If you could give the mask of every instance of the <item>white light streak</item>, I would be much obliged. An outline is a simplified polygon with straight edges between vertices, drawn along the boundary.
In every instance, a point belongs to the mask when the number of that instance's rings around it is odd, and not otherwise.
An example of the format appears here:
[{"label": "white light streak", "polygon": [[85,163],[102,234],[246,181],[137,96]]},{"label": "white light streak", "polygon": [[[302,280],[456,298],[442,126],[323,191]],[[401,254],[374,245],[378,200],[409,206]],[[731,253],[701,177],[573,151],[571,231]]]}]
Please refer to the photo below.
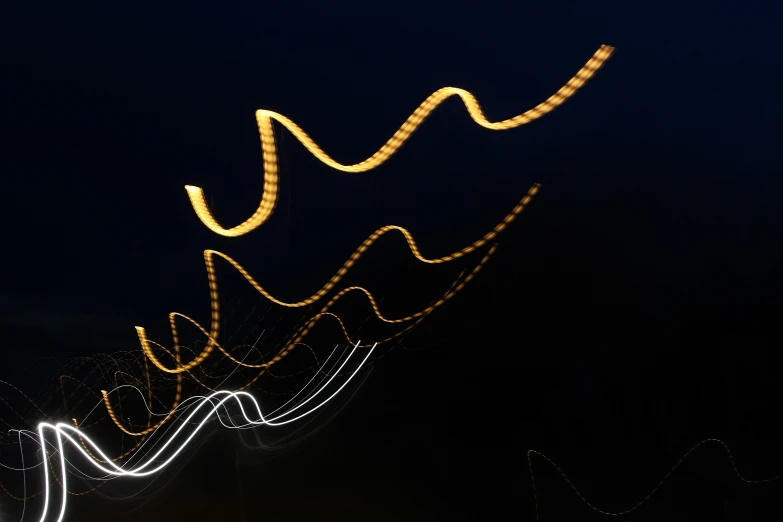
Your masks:
[{"label": "white light streak", "polygon": [[[62,522],[66,514],[67,500],[67,463],[76,468],[66,457],[64,442],[69,442],[92,466],[105,474],[105,478],[132,477],[146,477],[159,473],[177,457],[210,419],[214,417],[225,427],[239,429],[261,426],[277,427],[289,424],[308,416],[324,406],[346,387],[364,366],[376,347],[377,343],[369,350],[360,363],[334,392],[323,398],[325,390],[345,367],[360,346],[358,342],[336,370],[332,371],[328,379],[319,383],[316,389],[307,394],[294,406],[286,408],[294,400],[313,382],[315,376],[289,401],[266,416],[262,412],[257,400],[247,392],[218,391],[208,396],[192,397],[188,402],[198,399],[196,403],[187,407],[191,411],[185,416],[180,425],[152,455],[142,455],[143,444],[123,465],[117,465],[92,439],[71,424],[41,422],[37,429],[37,436],[40,447],[41,463],[28,467],[23,467],[23,471],[42,465],[44,478],[44,504],[39,522],[48,522],[54,514],[49,468],[46,464],[47,446],[52,447],[51,456],[59,455],[62,495],[56,522]],[[236,425],[229,416],[229,424],[223,422],[218,412],[220,408],[226,409],[225,403],[235,403],[246,423]],[[46,436],[46,432],[54,431],[56,438],[56,450]],[[171,446],[170,455],[155,467],[157,460]],[[140,454],[144,459],[131,467],[130,462]],[[193,427],[191,420],[202,411],[199,421]],[[310,404],[320,395],[323,399],[315,405]],[[21,434],[33,435],[25,430],[19,430],[21,448]],[[303,412],[299,411],[309,404],[310,408]],[[182,433],[187,428],[191,428],[190,433]],[[83,471],[75,469],[84,476],[88,476]],[[83,441],[85,448],[78,442],[79,438]]]}]

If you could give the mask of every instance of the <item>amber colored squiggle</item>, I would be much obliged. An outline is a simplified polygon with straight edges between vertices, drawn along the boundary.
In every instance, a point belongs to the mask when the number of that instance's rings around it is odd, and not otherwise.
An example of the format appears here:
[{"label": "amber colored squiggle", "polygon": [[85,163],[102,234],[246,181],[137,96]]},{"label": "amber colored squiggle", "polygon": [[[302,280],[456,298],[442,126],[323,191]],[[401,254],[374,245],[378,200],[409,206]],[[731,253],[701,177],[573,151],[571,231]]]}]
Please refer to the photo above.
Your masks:
[{"label": "amber colored squiggle", "polygon": [[185,186],[194,210],[200,220],[213,232],[228,237],[236,237],[249,233],[261,225],[271,216],[277,201],[279,185],[278,162],[272,121],[276,120],[292,133],[315,157],[328,166],[344,172],[357,173],[368,171],[382,164],[392,156],[435,109],[448,98],[455,95],[461,98],[470,116],[478,125],[491,130],[505,130],[515,128],[535,120],[550,112],[563,103],[579,90],[598,70],[613,53],[614,48],[603,44],[579,71],[562,87],[546,100],[528,111],[508,119],[496,122],[489,121],[484,114],[476,98],[468,91],[452,87],[444,87],[432,94],[410,115],[406,121],[380,149],[364,161],[351,165],[340,164],[327,154],[294,122],[281,114],[267,110],[257,110],[256,117],[263,151],[264,183],[261,201],[253,215],[244,222],[232,228],[226,229],[217,222],[209,208],[202,188],[194,186]]},{"label": "amber colored squiggle", "polygon": [[[311,304],[321,298],[339,282],[369,247],[387,232],[394,230],[400,231],[404,236],[413,255],[421,262],[432,264],[443,263],[457,259],[478,249],[499,235],[522,211],[540,189],[540,184],[534,184],[516,206],[491,230],[478,240],[458,251],[442,257],[429,259],[422,256],[412,235],[405,228],[397,226],[386,226],[377,230],[363,242],[329,281],[313,295],[301,301],[295,302],[284,302],[274,297],[258,284],[250,274],[237,262],[225,254],[212,250],[205,250],[204,257],[208,275],[211,305],[211,326],[206,347],[192,360],[184,364],[177,363],[177,367],[171,368],[164,365],[153,352],[143,327],[137,326],[136,330],[144,353],[157,368],[164,372],[175,374],[185,372],[200,364],[219,346],[217,342],[220,325],[220,313],[218,287],[213,260],[213,256],[218,256],[228,261],[262,295],[276,304],[288,307],[301,307]],[[206,330],[191,318],[173,311],[169,316],[174,344],[174,353],[179,354],[179,341],[176,327],[175,318],[180,317],[190,322],[206,333]],[[271,361],[264,366],[272,365]],[[272,360],[277,361],[279,356]]]}]

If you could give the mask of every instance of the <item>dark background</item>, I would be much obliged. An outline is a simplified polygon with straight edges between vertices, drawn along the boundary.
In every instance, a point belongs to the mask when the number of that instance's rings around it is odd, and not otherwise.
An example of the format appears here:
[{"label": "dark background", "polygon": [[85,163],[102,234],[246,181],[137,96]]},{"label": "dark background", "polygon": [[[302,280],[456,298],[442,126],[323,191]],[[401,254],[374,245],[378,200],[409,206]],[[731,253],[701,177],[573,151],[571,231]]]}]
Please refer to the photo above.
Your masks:
[{"label": "dark background", "polygon": [[[780,3],[700,2],[685,8],[674,4],[544,3],[451,1],[407,3],[207,3],[29,3],[3,7],[0,16],[3,257],[0,290],[0,378],[31,392],[71,357],[137,347],[133,326],[140,323],[165,340],[169,310],[209,318],[202,249],[215,248],[239,260],[276,295],[294,301],[319,287],[366,236],[385,223],[408,227],[429,257],[455,251],[490,229],[536,181],[543,190],[506,234],[491,261],[464,292],[422,324],[401,349],[378,361],[367,383],[333,422],[293,451],[263,458],[241,451],[234,433],[218,432],[192,453],[174,478],[147,502],[111,501],[95,494],[73,499],[68,520],[374,520],[502,521],[536,518],[526,451],[537,450],[554,460],[590,503],[608,512],[627,510],[649,493],[687,450],[705,438],[718,437],[731,447],[740,473],[752,480],[775,476],[783,469],[777,418],[783,397],[778,379],[782,274],[779,145],[781,138]],[[206,231],[190,209],[183,184],[203,186],[221,223],[236,224],[251,214],[260,199],[262,167],[254,110],[267,107],[293,119],[339,162],[359,162],[377,149],[428,94],[447,84],[475,93],[491,121],[524,112],[559,89],[604,42],[617,47],[616,54],[581,92],[549,116],[515,130],[493,133],[474,124],[456,98],[445,103],[387,165],[361,175],[339,173],[317,162],[286,131],[278,132],[282,188],[277,211],[259,230],[234,240]],[[737,479],[724,448],[715,442],[699,448],[629,520],[768,520],[779,516],[780,482],[752,486]],[[401,237],[388,236],[352,277],[383,297],[390,315],[417,310],[437,295],[417,290],[438,269],[413,263]],[[542,520],[600,519],[543,458],[532,456]],[[3,496],[0,513],[16,513],[20,505]],[[27,516],[37,516],[39,505],[32,501]]]}]

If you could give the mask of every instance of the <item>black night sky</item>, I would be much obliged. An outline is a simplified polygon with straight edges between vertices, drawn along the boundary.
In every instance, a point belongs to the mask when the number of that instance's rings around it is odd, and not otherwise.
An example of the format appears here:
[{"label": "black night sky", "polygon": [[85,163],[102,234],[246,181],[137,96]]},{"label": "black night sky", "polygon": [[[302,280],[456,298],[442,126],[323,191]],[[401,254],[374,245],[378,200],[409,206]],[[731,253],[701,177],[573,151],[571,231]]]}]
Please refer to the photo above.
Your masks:
[{"label": "black night sky", "polygon": [[[327,425],[287,451],[262,453],[245,450],[235,431],[215,430],[140,497],[120,501],[103,492],[71,498],[66,521],[516,521],[537,519],[527,452],[534,449],[552,459],[590,504],[609,513],[630,509],[647,495],[690,448],[710,437],[726,442],[742,475],[752,481],[783,474],[780,432],[775,425],[782,403],[779,317],[783,309],[783,173],[779,166],[783,116],[779,2],[753,7],[740,2],[647,3],[567,2],[247,2],[241,5],[198,0],[177,6],[135,2],[20,2],[0,8],[0,183],[2,228],[0,302],[0,378],[34,396],[70,359],[139,348],[134,325],[144,325],[159,341],[169,343],[167,313],[176,310],[208,322],[209,298],[202,251],[215,248],[240,261],[269,291],[285,300],[301,300],[321,286],[372,231],[390,223],[410,229],[425,256],[436,257],[460,249],[490,230],[537,181],[543,189],[499,240],[497,251],[469,285],[375,362],[366,381]],[[276,126],[281,168],[281,194],[272,219],[245,237],[223,238],[206,229],[192,211],[183,185],[203,186],[220,222],[236,225],[255,211],[263,186],[261,153],[254,112],[264,107],[290,117],[339,162],[357,163],[375,152],[429,94],[446,85],[474,92],[490,121],[505,119],[533,107],[559,89],[603,43],[617,47],[614,56],[567,104],[529,125],[497,133],[476,126],[456,97],[444,103],[388,163],[361,175],[335,171],[315,160],[292,135]],[[737,478],[725,449],[714,441],[696,449],[646,503],[620,520],[770,520],[780,516],[781,481],[750,485]],[[399,234],[387,234],[340,285],[366,285],[391,317],[416,312],[440,296],[460,272],[477,265],[481,252],[449,265],[416,263]],[[605,517],[584,503],[550,462],[531,456],[541,520],[597,520]],[[266,303],[223,263],[224,297],[241,316]],[[372,315],[367,301],[355,295],[340,309],[357,325]],[[323,351],[342,341],[334,323],[324,323],[310,340]],[[0,520],[19,520],[22,505],[0,491]],[[29,501],[24,520],[39,520],[40,498]],[[14,405],[20,394],[0,383],[0,398]],[[20,480],[3,470],[3,485],[19,493]],[[18,420],[0,403],[0,418],[16,427]],[[17,450],[9,445],[0,452],[0,463]]]}]

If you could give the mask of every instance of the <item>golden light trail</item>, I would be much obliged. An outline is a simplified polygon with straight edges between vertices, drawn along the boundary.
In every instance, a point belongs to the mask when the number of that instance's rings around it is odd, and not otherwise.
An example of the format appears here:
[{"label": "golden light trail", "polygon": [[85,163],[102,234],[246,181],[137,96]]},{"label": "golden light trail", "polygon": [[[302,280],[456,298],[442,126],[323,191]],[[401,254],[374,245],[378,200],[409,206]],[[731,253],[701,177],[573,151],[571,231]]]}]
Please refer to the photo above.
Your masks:
[{"label": "golden light trail", "polygon": [[550,112],[562,104],[580,89],[612,55],[614,48],[603,44],[579,71],[562,87],[546,100],[530,110],[506,120],[491,122],[486,118],[476,98],[468,91],[452,87],[445,87],[430,95],[409,117],[387,142],[376,152],[364,161],[351,165],[341,164],[327,154],[293,121],[281,114],[267,110],[257,110],[256,117],[262,147],[264,175],[264,183],[261,201],[253,215],[244,222],[232,228],[226,229],[217,222],[207,204],[203,189],[195,186],[185,186],[194,210],[201,221],[213,232],[228,237],[236,237],[249,233],[261,225],[271,216],[277,202],[279,183],[279,170],[272,121],[277,121],[287,129],[319,160],[330,167],[344,172],[361,173],[377,167],[386,161],[403,145],[430,114],[449,97],[460,96],[472,120],[484,128],[492,130],[503,130],[512,129],[533,121]]},{"label": "golden light trail", "polygon": [[[540,189],[540,184],[534,184],[516,206],[491,230],[481,238],[456,252],[437,258],[430,259],[423,257],[412,235],[405,228],[397,226],[386,226],[377,230],[366,239],[346,261],[343,265],[321,289],[306,299],[296,302],[285,302],[276,298],[270,294],[237,262],[225,254],[212,250],[205,250],[204,255],[210,290],[211,312],[211,327],[209,333],[194,320],[182,314],[174,312],[168,315],[174,343],[174,353],[179,354],[179,343],[175,319],[181,317],[201,329],[208,337],[208,343],[201,352],[189,362],[170,368],[164,365],[152,351],[144,328],[140,326],[136,327],[142,349],[151,362],[161,371],[174,374],[185,372],[200,364],[216,349],[220,325],[220,312],[218,286],[214,265],[213,256],[221,257],[230,263],[258,292],[271,301],[282,306],[295,308],[309,305],[321,298],[339,282],[371,245],[387,232],[397,230],[403,234],[411,251],[417,260],[425,263],[436,264],[452,261],[470,253],[481,247],[499,235],[522,211]],[[274,363],[268,362],[265,367]],[[280,360],[277,356],[274,361]]]},{"label": "golden light trail", "polygon": [[[474,269],[439,299],[427,308],[403,318],[390,319],[383,316],[372,294],[363,287],[349,287],[339,292],[324,306],[320,312],[308,320],[294,335],[292,340],[284,345],[269,361],[259,364],[249,364],[236,359],[218,341],[220,314],[218,286],[212,255],[216,255],[228,261],[258,292],[271,301],[281,306],[294,308],[308,305],[320,299],[339,282],[369,247],[388,231],[398,230],[403,234],[411,251],[416,259],[424,263],[437,264],[452,261],[475,251],[494,239],[513,222],[540,190],[540,184],[534,184],[522,199],[496,226],[475,242],[453,253],[437,258],[430,259],[423,257],[411,233],[402,227],[394,226],[382,227],[368,237],[327,283],[313,295],[299,302],[285,302],[274,297],[261,287],[241,265],[227,255],[211,250],[204,251],[209,282],[212,316],[211,331],[207,331],[201,324],[186,315],[174,312],[168,315],[174,343],[173,350],[168,350],[158,343],[149,340],[143,327],[136,327],[144,354],[161,372],[180,375],[184,372],[210,391],[216,391],[205,385],[191,373],[192,369],[201,365],[216,348],[227,358],[241,367],[261,369],[259,373],[238,390],[248,389],[273,365],[281,360],[303,341],[306,336],[319,321],[321,317],[330,316],[336,319],[347,340],[353,344],[343,323],[338,316],[327,311],[342,297],[352,291],[361,291],[367,296],[376,317],[385,323],[399,323],[419,319],[416,323],[375,344],[382,344],[400,336],[412,328],[427,315],[453,297],[466,286],[486,263],[495,250],[494,245]],[[180,348],[176,320],[177,316],[196,326],[208,339],[204,349],[187,364],[180,364]],[[153,424],[148,422],[146,429],[133,431],[125,426],[117,417],[106,391],[101,391],[109,418],[123,433],[133,436],[147,435],[170,420],[170,415]],[[173,352],[177,367],[167,368],[154,353],[151,345],[155,345],[169,355]],[[172,415],[181,394],[181,380],[178,379],[174,407],[169,410]]]},{"label": "golden light trail", "polygon": [[[315,352],[302,340],[323,317],[331,317],[337,322],[346,340],[351,344],[366,349],[371,345],[362,345],[352,340],[342,320],[335,314],[328,311],[339,299],[353,291],[359,291],[365,294],[377,318],[384,322],[393,324],[419,319],[416,322],[386,338],[376,342],[375,345],[380,345],[398,337],[411,330],[431,312],[452,298],[466,286],[484,266],[498,247],[493,245],[476,266],[466,275],[462,273],[443,296],[424,309],[403,318],[389,319],[382,314],[372,294],[363,287],[347,287],[331,298],[320,312],[312,317],[296,332],[290,342],[286,343],[273,360],[269,361],[265,364],[249,364],[232,356],[218,341],[214,345],[230,360],[238,366],[262,370],[244,385],[234,391],[241,391],[247,389],[255,383],[263,374],[272,375],[268,368],[281,359],[297,346],[307,347],[314,357],[318,371],[322,371]],[[182,373],[177,373],[178,390],[174,405],[163,419],[153,425],[149,419],[145,430],[134,432],[124,426],[115,412],[108,393],[102,389],[102,396],[109,418],[123,433],[133,436],[144,436],[157,429],[170,420],[177,407],[181,391]],[[213,393],[218,391],[200,380],[190,369],[184,372],[203,388]],[[153,341],[146,340],[170,356],[178,357],[165,347]],[[207,338],[209,334],[201,325],[188,318]],[[119,458],[124,457],[141,444],[139,441],[134,447]],[[296,373],[303,373],[306,369]],[[74,424],[78,426],[74,419]]]}]

